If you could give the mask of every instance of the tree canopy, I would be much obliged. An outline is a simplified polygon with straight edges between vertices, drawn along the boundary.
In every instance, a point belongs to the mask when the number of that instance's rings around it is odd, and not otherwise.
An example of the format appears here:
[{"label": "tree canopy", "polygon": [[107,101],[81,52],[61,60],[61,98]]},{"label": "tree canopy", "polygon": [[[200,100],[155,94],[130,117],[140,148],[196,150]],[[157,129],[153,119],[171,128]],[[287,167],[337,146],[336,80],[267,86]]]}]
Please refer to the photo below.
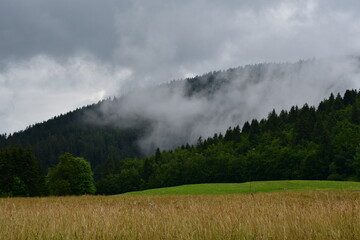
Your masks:
[{"label": "tree canopy", "polygon": [[[274,110],[270,112],[266,119],[255,119],[246,122],[241,126],[232,126],[224,133],[216,133],[210,138],[199,137],[197,143],[193,145],[186,144],[169,151],[156,150],[152,156],[137,158],[124,158],[122,154],[114,154],[119,150],[111,144],[112,154],[106,154],[107,148],[99,148],[103,153],[94,169],[97,193],[102,194],[114,194],[150,188],[172,186],[186,184],[221,182],[241,182],[261,180],[290,180],[294,179],[329,180],[360,180],[360,93],[356,90],[347,90],[343,96],[331,94],[329,98],[323,101],[316,107],[305,104],[303,107],[294,106],[288,111],[283,109],[279,114]],[[36,196],[46,193],[43,177],[39,164],[30,149],[14,147],[0,150],[0,196]],[[47,181],[50,194],[57,195],[78,195],[95,193],[94,181],[90,163],[83,158],[75,157],[68,152],[59,157],[60,162],[54,167],[49,169]],[[0,141],[7,141],[7,136],[0,136]],[[66,150],[60,147],[57,151]],[[90,147],[86,151],[93,151]]]},{"label": "tree canopy", "polygon": [[34,156],[30,149],[25,149],[18,147],[11,147],[0,150],[0,196],[38,196],[43,195],[47,193],[43,174],[41,170],[40,165],[38,161]]},{"label": "tree canopy", "polygon": [[[101,172],[98,188],[99,193],[112,194],[141,189],[172,186],[186,184],[220,182],[240,182],[262,180],[289,180],[294,179],[325,180],[360,180],[360,124],[359,119],[360,93],[355,90],[347,90],[343,97],[337,93],[336,99],[333,94],[328,99],[321,102],[317,108],[306,104],[301,108],[294,106],[288,111],[282,110],[279,115],[274,109],[266,119],[245,122],[242,128],[238,126],[228,128],[224,136],[220,133],[206,139],[200,138],[195,145],[191,146],[187,144],[170,151],[161,151],[157,149],[154,155],[143,159],[112,159],[101,165]],[[129,176],[130,172],[132,181],[122,180],[121,176]]]},{"label": "tree canopy", "polygon": [[49,169],[48,177],[48,182],[50,194],[55,195],[73,195],[94,194],[96,189],[94,184],[93,175],[90,164],[84,158],[76,157],[69,153],[65,153],[59,157],[60,161],[54,168]]}]

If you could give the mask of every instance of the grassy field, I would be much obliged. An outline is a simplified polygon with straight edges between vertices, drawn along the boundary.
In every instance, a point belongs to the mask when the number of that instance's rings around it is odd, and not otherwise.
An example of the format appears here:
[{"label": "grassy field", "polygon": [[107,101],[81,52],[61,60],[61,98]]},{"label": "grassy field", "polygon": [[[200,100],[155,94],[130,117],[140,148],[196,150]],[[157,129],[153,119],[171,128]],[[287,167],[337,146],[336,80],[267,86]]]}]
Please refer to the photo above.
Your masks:
[{"label": "grassy field", "polygon": [[268,192],[291,191],[304,191],[327,190],[360,190],[360,182],[352,182],[330,181],[317,181],[295,180],[289,181],[261,181],[241,183],[228,183],[206,184],[201,184],[185,185],[173,187],[153,189],[126,193],[132,195],[178,195],[189,194],[193,195],[198,194],[228,194],[245,193]]},{"label": "grassy field", "polygon": [[81,239],[86,240],[93,239],[104,240],[127,239],[182,239],[186,240],[241,239],[290,239],[294,240],[315,239],[321,240],[342,239],[360,239],[360,191],[339,191],[282,192],[243,194],[209,195],[162,195],[152,196],[148,195],[138,196],[130,195],[108,196],[57,197],[37,198],[6,198],[0,199],[0,239],[15,239],[19,240],[44,239]]}]

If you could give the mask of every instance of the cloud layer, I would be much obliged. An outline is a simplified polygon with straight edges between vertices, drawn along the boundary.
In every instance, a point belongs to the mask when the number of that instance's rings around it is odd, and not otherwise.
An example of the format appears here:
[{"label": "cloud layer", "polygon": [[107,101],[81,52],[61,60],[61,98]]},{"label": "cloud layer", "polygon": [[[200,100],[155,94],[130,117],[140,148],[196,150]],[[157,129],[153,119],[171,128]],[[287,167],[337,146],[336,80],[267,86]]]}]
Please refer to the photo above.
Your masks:
[{"label": "cloud layer", "polygon": [[18,61],[7,66],[0,74],[0,122],[1,130],[10,132],[24,128],[29,124],[41,121],[70,110],[79,107],[101,100],[108,94],[113,95],[117,93],[119,84],[123,81],[130,77],[132,73],[129,69],[114,69],[105,65],[97,65],[95,60],[85,56],[70,58],[63,62],[59,62],[45,56],[38,56],[26,61]]},{"label": "cloud layer", "polygon": [[[137,91],[125,96],[116,103],[106,102],[101,105],[100,116],[98,111],[93,114],[89,114],[86,119],[98,124],[106,124],[121,128],[125,128],[139,124],[139,119],[146,120],[147,124],[142,126],[149,128],[146,135],[140,139],[139,144],[146,154],[153,153],[156,148],[169,149],[187,143],[195,143],[199,136],[206,137],[212,136],[214,133],[223,132],[230,126],[242,125],[245,121],[250,121],[254,118],[258,119],[265,118],[274,107],[278,112],[284,109],[288,109],[292,106],[297,105],[301,106],[305,103],[316,105],[322,100],[329,97],[330,93],[344,93],[347,88],[360,88],[360,60],[355,58],[334,58],[320,60],[302,61],[292,64],[288,63],[280,64],[263,64],[255,65],[215,74],[215,81],[219,82],[225,79],[225,83],[211,89],[215,89],[211,95],[199,93],[189,96],[187,91],[188,87],[179,82],[174,89],[173,85]],[[206,78],[195,81],[201,81]]]},{"label": "cloud layer", "polygon": [[[281,62],[312,58],[326,58],[336,56],[360,55],[360,2],[353,0],[340,1],[334,0],[251,0],[246,1],[188,0],[179,2],[160,0],[149,1],[143,0],[105,1],[35,0],[2,0],[0,6],[0,132],[10,132],[22,129],[28,125],[92,102],[104,97],[121,94],[132,89],[199,74],[214,70],[261,62]],[[311,94],[302,93],[304,102]]]}]

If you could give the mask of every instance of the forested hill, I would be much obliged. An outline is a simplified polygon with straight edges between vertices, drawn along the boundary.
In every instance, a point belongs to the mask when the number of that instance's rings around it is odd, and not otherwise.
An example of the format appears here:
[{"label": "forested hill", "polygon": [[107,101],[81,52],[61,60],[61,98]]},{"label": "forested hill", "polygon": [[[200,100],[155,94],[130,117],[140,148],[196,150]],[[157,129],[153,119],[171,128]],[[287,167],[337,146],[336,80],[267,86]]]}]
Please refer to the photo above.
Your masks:
[{"label": "forested hill", "polygon": [[[65,152],[70,152],[77,156],[85,157],[94,166],[110,159],[123,159],[129,157],[143,157],[144,153],[140,149],[138,141],[148,132],[151,123],[147,119],[138,115],[135,120],[129,116],[119,116],[122,114],[117,112],[114,120],[114,112],[103,112],[104,108],[116,111],[119,105],[123,104],[124,99],[126,96],[119,98],[110,98],[88,106],[83,107],[67,113],[55,117],[41,123],[37,123],[28,127],[24,130],[9,135],[5,134],[0,134],[0,149],[12,146],[20,146],[32,149],[36,157],[41,162],[43,169],[54,166],[58,161],[58,157]],[[166,89],[165,91],[178,92],[189,98],[192,96],[199,95],[210,97],[212,93],[219,89],[223,84],[231,79],[217,78],[222,71],[218,71],[188,79],[175,81],[155,87],[153,88],[159,91]],[[116,121],[132,121],[131,125],[124,123],[124,125],[112,124]],[[93,121],[94,117],[101,123]],[[146,92],[150,90],[140,90]]]},{"label": "forested hill", "polygon": [[43,169],[53,166],[58,162],[58,157],[65,152],[70,152],[77,156],[82,156],[88,159],[95,166],[105,159],[112,158],[139,157],[141,153],[136,143],[143,130],[139,128],[132,128],[122,129],[104,126],[100,126],[88,123],[84,121],[84,114],[90,109],[96,109],[102,102],[94,105],[82,108],[54,118],[43,123],[39,123],[29,127],[26,130],[15,133],[7,137],[3,135],[0,142],[1,148],[12,146],[20,146],[32,149],[36,157],[41,163]]},{"label": "forested hill", "polygon": [[[332,63],[311,60],[294,63],[285,63],[277,64],[271,63],[251,65],[222,71],[211,72],[202,76],[176,81],[149,89],[143,89],[131,92],[119,98],[108,99],[53,118],[45,122],[29,126],[26,130],[15,133],[9,136],[0,135],[0,149],[10,146],[18,145],[31,148],[45,170],[59,162],[58,157],[65,152],[69,152],[76,156],[85,157],[95,169],[96,176],[100,175],[100,170],[105,162],[117,161],[126,158],[139,158],[151,155],[158,148],[163,149],[172,149],[185,143],[194,144],[200,135],[204,137],[211,136],[215,132],[225,132],[228,127],[244,123],[246,120],[265,117],[271,109],[289,109],[293,105],[308,103],[317,104],[332,92],[344,92],[352,83],[354,75],[351,68],[347,68],[348,75],[343,72],[335,72]],[[358,59],[350,60],[358,63]]]},{"label": "forested hill", "polygon": [[119,161],[108,161],[99,168],[100,178],[97,182],[97,192],[104,194],[113,194],[143,189],[199,183],[240,182],[266,180],[316,179],[321,180],[360,180],[360,92],[353,90],[347,90],[343,96],[331,94],[328,99],[323,101],[316,108],[306,104],[301,108],[293,107],[288,111],[270,112],[267,119],[263,119],[259,121],[255,119],[250,122],[246,122],[242,127],[236,126],[227,130],[225,134],[216,134],[212,137],[205,139],[199,138],[196,145],[184,145],[172,151],[162,151],[158,149],[153,156],[143,159],[127,159]]}]

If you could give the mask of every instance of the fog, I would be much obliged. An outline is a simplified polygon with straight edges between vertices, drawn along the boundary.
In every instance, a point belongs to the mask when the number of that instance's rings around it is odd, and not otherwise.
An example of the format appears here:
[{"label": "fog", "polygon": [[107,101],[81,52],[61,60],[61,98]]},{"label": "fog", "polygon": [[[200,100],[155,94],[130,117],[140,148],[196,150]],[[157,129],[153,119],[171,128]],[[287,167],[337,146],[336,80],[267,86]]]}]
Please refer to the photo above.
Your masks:
[{"label": "fog", "polygon": [[[202,74],[210,71],[264,62],[295,62],[300,59],[320,58],[325,59],[339,56],[360,55],[360,2],[356,0],[244,0],[240,1],[198,0],[171,1],[163,0],[102,0],[51,0],[0,0],[0,133],[10,133],[24,129],[31,124],[44,121],[55,116],[108,97],[119,96],[139,88],[145,88],[169,81]],[[257,84],[249,93],[239,89],[241,95],[254,103],[236,103],[238,92],[231,93],[235,106],[243,104],[261,104],[253,112],[254,116],[265,114],[274,102],[280,106],[284,100],[273,93],[275,89],[286,92],[283,87],[294,87],[294,79],[282,87]],[[212,107],[203,99],[199,97],[196,104],[192,101],[178,106],[188,109],[190,116],[198,105],[205,109],[217,108],[216,104]],[[294,94],[294,99],[303,100],[323,95],[310,88],[303,98]],[[233,122],[226,115],[218,117],[225,125]],[[269,88],[270,93],[262,92],[263,102],[253,94]],[[324,86],[324,81],[316,82],[318,77],[309,77],[314,81],[310,84]],[[301,86],[305,86],[310,80],[300,77],[296,81],[305,81]],[[169,102],[174,102],[182,96],[170,96]],[[195,134],[208,132],[199,126]],[[332,74],[323,69],[318,71],[318,76],[322,72],[327,75]],[[242,115],[249,109],[242,106]],[[303,75],[312,75],[304,70]],[[199,114],[205,122],[206,116]],[[215,97],[221,102],[221,95]],[[348,85],[345,81],[341,89]],[[336,74],[341,75],[338,71],[332,70]],[[273,100],[265,99],[274,96]],[[171,118],[168,122],[175,121]]]},{"label": "fog", "polygon": [[[109,125],[119,128],[137,127],[140,120],[146,120],[147,134],[137,142],[145,153],[152,153],[157,146],[163,149],[170,149],[176,146],[187,143],[195,143],[200,136],[205,138],[219,132],[223,133],[231,126],[241,125],[246,121],[250,121],[255,118],[259,120],[267,117],[268,113],[274,109],[279,113],[282,109],[288,110],[292,106],[296,105],[301,106],[306,103],[317,106],[321,100],[329,97],[330,93],[343,93],[347,89],[360,89],[360,63],[357,58],[350,57],[346,58],[337,58],[301,61],[294,63],[270,63],[251,65],[217,73],[214,82],[222,84],[217,85],[207,84],[208,88],[202,91],[189,95],[189,84],[184,81],[179,81],[166,85],[133,91],[115,102],[106,102],[101,105],[100,113],[86,115],[91,123]],[[188,82],[201,81],[206,81],[207,77],[203,76],[198,79],[189,79]]]}]

